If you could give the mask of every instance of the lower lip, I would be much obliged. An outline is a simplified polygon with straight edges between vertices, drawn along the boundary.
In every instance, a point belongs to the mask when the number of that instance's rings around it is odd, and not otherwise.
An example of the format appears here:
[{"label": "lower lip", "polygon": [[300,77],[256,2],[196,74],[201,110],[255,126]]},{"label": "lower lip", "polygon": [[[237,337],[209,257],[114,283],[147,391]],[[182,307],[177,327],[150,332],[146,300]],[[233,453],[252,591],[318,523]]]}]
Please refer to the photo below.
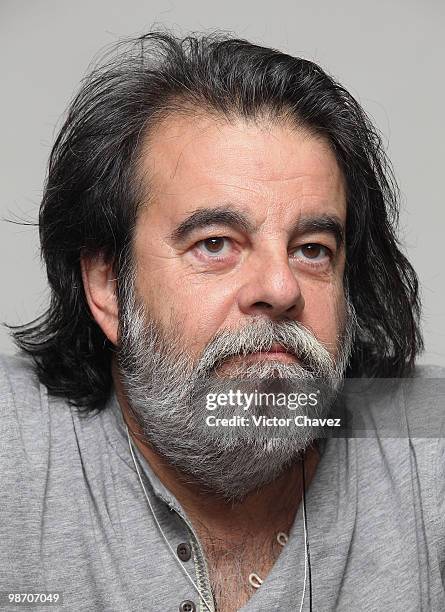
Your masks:
[{"label": "lower lip", "polygon": [[280,351],[282,352],[268,352],[254,353],[247,356],[248,360],[250,358],[255,361],[268,361],[270,360],[275,361],[279,361],[285,363],[294,363],[298,361],[295,356],[289,353]]},{"label": "lower lip", "polygon": [[264,351],[266,352],[250,353],[247,355],[233,357],[227,361],[227,365],[231,362],[241,361],[245,364],[261,362],[270,361],[285,363],[298,363],[298,359],[292,354],[288,353],[284,351]]}]

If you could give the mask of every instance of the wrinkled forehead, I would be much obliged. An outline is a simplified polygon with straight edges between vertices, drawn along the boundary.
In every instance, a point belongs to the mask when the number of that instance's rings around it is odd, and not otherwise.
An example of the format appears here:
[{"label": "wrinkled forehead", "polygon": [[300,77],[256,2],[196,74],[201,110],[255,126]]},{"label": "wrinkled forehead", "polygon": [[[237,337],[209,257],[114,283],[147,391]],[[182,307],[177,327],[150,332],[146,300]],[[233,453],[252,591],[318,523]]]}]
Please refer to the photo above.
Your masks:
[{"label": "wrinkled forehead", "polygon": [[296,214],[320,213],[335,214],[343,220],[346,214],[346,202],[344,178],[329,144],[323,139],[286,121],[231,119],[206,115],[176,114],[161,121],[147,138],[142,151],[140,166],[150,194],[150,202],[160,207],[166,216],[173,217],[201,207],[230,205],[241,209],[260,224],[267,217],[280,219],[285,222]]}]

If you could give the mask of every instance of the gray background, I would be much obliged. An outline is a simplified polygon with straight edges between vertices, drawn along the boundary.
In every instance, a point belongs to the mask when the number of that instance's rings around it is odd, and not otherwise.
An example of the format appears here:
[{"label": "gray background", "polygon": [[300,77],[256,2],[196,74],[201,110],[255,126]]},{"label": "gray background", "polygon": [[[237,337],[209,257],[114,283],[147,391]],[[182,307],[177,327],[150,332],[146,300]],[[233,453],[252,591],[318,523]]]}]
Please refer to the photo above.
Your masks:
[{"label": "gray background", "polygon": [[[64,111],[92,59],[102,47],[123,36],[140,34],[157,24],[172,26],[180,33],[221,28],[246,38],[316,61],[342,82],[359,100],[382,132],[402,193],[402,206],[400,236],[405,249],[421,280],[424,305],[424,324],[426,351],[420,362],[445,365],[444,200],[444,48],[445,4],[442,0],[403,0],[371,1],[349,0],[239,1],[142,1],[102,0],[86,1],[0,0],[0,71],[2,86],[0,102],[1,142],[0,146],[1,198],[0,217],[36,220],[49,151]],[[0,269],[1,285],[0,320],[15,324],[28,321],[42,311],[48,299],[44,273],[39,261],[37,228],[9,224],[2,221],[0,225]],[[0,330],[0,353],[15,350],[5,329]]]}]

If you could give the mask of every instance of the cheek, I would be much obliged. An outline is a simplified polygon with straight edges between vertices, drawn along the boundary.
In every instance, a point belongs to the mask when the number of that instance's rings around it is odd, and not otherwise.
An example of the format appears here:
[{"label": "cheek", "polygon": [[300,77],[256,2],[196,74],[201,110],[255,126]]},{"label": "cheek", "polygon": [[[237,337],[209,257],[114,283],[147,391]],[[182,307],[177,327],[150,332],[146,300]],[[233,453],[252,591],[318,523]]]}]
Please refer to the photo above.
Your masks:
[{"label": "cheek", "polygon": [[314,333],[318,340],[324,344],[328,350],[332,353],[336,351],[339,335],[343,329],[344,321],[344,309],[345,305],[343,291],[342,287],[334,285],[320,287],[321,291],[311,290],[306,290],[304,313],[301,322],[309,327]]},{"label": "cheek", "polygon": [[173,260],[163,264],[162,268],[146,261],[144,266],[141,266],[137,275],[137,293],[143,301],[152,317],[166,330],[172,330],[176,339],[180,337],[183,344],[183,349],[193,356],[199,356],[206,345],[216,332],[223,326],[233,301],[230,290],[222,280],[212,279],[203,275],[199,276],[186,272],[178,263]]}]

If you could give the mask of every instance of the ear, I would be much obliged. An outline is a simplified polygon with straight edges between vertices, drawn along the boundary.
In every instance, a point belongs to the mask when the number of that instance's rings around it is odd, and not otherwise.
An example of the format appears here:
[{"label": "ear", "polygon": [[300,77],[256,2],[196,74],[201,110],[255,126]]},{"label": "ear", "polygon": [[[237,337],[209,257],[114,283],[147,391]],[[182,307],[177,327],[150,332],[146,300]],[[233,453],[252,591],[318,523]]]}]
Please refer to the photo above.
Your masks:
[{"label": "ear", "polygon": [[116,290],[116,280],[112,266],[112,262],[107,263],[101,255],[96,255],[92,257],[81,257],[81,269],[84,288],[87,301],[91,312],[94,318],[110,342],[116,345],[118,336],[118,308]]}]

